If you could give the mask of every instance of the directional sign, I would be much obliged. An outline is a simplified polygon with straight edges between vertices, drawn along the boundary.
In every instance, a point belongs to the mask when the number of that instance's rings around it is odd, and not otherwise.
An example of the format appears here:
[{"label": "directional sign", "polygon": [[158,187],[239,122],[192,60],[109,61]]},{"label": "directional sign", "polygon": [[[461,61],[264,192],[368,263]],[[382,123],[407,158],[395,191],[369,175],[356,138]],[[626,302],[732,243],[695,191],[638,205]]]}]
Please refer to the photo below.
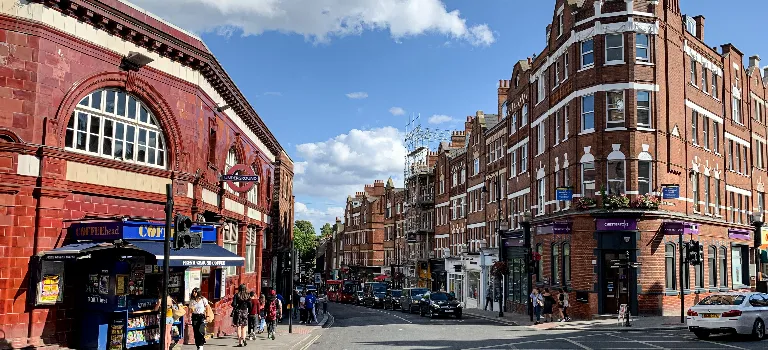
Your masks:
[{"label": "directional sign", "polygon": [[253,173],[252,168],[244,164],[236,164],[229,169],[226,174],[220,175],[220,181],[225,181],[232,190],[239,192],[248,192],[259,180],[259,176],[254,174]]}]

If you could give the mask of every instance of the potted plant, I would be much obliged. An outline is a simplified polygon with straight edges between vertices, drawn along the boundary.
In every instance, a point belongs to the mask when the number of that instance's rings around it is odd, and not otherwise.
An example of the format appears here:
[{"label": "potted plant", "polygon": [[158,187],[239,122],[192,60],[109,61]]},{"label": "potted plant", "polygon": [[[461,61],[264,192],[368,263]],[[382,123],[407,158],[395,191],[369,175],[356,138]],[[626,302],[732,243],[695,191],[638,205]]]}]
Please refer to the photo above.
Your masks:
[{"label": "potted plant", "polygon": [[575,207],[580,210],[587,210],[596,206],[596,202],[594,198],[588,197],[579,197],[575,202]]},{"label": "potted plant", "polygon": [[646,195],[641,195],[636,199],[634,203],[634,207],[642,209],[658,209],[661,201],[659,196],[651,194],[644,194]]},{"label": "potted plant", "polygon": [[620,194],[618,195],[607,195],[604,197],[603,206],[606,209],[613,209],[630,208],[630,201],[628,197],[624,194]]},{"label": "potted plant", "polygon": [[508,274],[509,274],[509,268],[506,262],[502,261],[497,261],[492,265],[491,270],[491,274],[495,277],[500,279],[504,276]]}]

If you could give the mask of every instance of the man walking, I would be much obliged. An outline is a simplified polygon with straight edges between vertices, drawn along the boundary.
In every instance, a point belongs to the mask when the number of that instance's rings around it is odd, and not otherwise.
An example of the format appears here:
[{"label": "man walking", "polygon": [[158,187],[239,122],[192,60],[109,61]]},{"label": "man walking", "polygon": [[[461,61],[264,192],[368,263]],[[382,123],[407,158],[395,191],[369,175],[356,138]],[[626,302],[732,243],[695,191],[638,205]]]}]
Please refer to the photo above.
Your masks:
[{"label": "man walking", "polygon": [[317,323],[315,308],[316,302],[317,301],[313,293],[311,291],[307,293],[307,295],[305,299],[305,304],[307,311],[307,325],[311,322]]},{"label": "man walking", "polygon": [[485,297],[486,302],[483,310],[487,310],[489,305],[490,305],[491,311],[493,311],[494,300],[493,299],[493,289],[490,285],[487,287],[486,294],[486,299]]}]

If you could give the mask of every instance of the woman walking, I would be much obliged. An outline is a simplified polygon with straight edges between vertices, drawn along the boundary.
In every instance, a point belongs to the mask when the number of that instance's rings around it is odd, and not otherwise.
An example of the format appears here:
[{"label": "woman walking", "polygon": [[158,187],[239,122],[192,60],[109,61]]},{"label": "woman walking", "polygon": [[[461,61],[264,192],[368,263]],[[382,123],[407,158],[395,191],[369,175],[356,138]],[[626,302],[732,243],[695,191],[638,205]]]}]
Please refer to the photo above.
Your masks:
[{"label": "woman walking", "polygon": [[[172,326],[174,322],[173,315],[173,306],[175,302],[171,296],[167,296],[167,308],[164,313],[165,313],[165,317],[160,317],[165,319],[165,327],[163,331],[165,332],[165,344],[163,344],[163,350],[169,350],[171,346],[173,340],[171,334]],[[158,300],[154,308],[155,311],[159,311],[161,307],[162,303],[162,296],[161,296]],[[160,286],[158,289],[158,294],[162,295],[162,290]]]},{"label": "woman walking", "polygon": [[530,296],[530,301],[532,304],[535,317],[535,321],[534,324],[537,325],[541,323],[540,321],[543,303],[543,297],[539,292],[538,288],[534,288]]},{"label": "woman walking", "polygon": [[559,298],[560,320],[561,322],[570,321],[570,317],[569,317],[567,312],[569,305],[569,297],[567,292],[567,288],[563,288],[559,294]]},{"label": "woman walking", "polygon": [[233,320],[233,324],[237,329],[238,344],[237,347],[242,347],[247,345],[246,338],[247,334],[246,329],[248,325],[248,318],[251,306],[250,296],[249,295],[245,284],[241,284],[238,289],[238,291],[233,298],[232,304],[233,310],[232,314]]},{"label": "woman walking", "polygon": [[248,327],[247,338],[250,340],[255,340],[255,334],[259,321],[259,308],[260,310],[259,300],[256,295],[254,291],[250,291],[250,297],[251,307],[249,311]]},{"label": "woman walking", "polygon": [[545,288],[543,295],[543,308],[542,312],[544,317],[544,322],[553,322],[553,307],[556,302],[555,299],[550,292],[549,288]]},{"label": "woman walking", "polygon": [[191,293],[190,298],[189,305],[192,312],[192,327],[195,343],[197,350],[203,350],[203,347],[206,342],[205,338],[206,326],[206,310],[209,306],[209,301],[201,295],[199,288],[194,288]]}]

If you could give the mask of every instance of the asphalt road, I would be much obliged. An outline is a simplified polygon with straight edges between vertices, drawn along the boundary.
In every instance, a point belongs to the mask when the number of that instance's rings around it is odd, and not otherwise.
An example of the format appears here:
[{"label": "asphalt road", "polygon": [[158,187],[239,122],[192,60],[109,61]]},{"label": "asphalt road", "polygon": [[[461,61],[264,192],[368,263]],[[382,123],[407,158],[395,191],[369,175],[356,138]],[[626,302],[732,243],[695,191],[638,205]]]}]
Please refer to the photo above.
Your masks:
[{"label": "asphalt road", "polygon": [[524,326],[505,326],[489,320],[474,318],[465,314],[463,319],[431,319],[414,314],[409,314],[389,310],[373,309],[357,306],[331,303],[328,311],[335,317],[331,325],[320,332],[312,344],[304,349],[322,350],[429,349],[554,349],[558,350],[573,349],[763,349],[768,348],[768,340],[754,341],[740,337],[726,336],[714,336],[708,341],[697,340],[693,334],[683,330],[667,331],[637,331],[627,332],[605,331],[567,331],[537,330]]}]

